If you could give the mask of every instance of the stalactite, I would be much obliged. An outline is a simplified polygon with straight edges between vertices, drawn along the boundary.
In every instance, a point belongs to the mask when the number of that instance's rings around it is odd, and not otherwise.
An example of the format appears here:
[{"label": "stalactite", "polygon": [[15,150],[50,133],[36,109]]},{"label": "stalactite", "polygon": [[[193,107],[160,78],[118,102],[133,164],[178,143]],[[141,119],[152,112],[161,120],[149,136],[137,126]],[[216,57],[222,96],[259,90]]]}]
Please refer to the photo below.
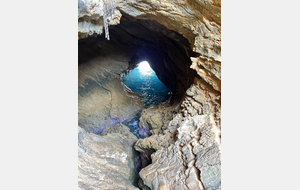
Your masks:
[{"label": "stalactite", "polygon": [[109,40],[110,40],[109,36],[108,23],[107,19],[110,17],[110,20],[112,20],[112,17],[116,9],[115,3],[114,0],[104,0],[102,1],[103,3],[103,16],[105,31],[105,37]]}]

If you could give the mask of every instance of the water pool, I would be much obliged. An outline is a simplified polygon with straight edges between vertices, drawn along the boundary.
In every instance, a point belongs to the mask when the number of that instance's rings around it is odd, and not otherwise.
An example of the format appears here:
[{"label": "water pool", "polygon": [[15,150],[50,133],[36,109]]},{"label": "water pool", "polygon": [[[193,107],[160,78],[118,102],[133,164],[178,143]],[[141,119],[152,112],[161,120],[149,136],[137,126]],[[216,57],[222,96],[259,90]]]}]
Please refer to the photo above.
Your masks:
[{"label": "water pool", "polygon": [[[158,105],[165,101],[169,98],[168,94],[171,90],[159,80],[155,73],[146,61],[139,63],[138,67],[132,70],[124,76],[122,78],[122,82],[129,88],[134,92],[142,96],[145,104],[144,109],[148,108],[154,105]],[[138,134],[138,120],[140,116],[139,112],[132,120],[128,122],[123,122],[123,124],[129,127],[131,132],[139,138],[143,138]]]}]

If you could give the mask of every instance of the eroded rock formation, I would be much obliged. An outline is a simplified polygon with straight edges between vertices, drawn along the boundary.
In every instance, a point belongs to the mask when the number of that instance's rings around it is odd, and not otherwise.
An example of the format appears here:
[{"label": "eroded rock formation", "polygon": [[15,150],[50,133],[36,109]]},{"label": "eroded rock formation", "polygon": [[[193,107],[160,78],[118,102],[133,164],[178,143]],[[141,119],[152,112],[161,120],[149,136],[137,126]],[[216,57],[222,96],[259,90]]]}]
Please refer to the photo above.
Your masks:
[{"label": "eroded rock formation", "polygon": [[121,134],[115,133],[104,136],[101,136],[89,133],[80,127],[78,127],[78,185],[79,189],[91,189],[100,190],[109,189],[132,190],[139,190],[133,185],[135,178],[135,168],[134,161],[136,157],[136,152],[132,148],[132,146],[137,139],[135,136],[131,139]]},{"label": "eroded rock formation", "polygon": [[168,101],[165,102],[157,106],[153,106],[149,108],[142,111],[139,121],[139,124],[140,130],[146,128],[147,128],[152,135],[161,133],[161,131],[165,129],[170,121],[173,114],[174,108],[171,106],[170,105]]},{"label": "eroded rock formation", "polygon": [[[127,70],[133,69],[138,62],[147,60],[156,73],[160,80],[170,87],[174,95],[170,102],[170,106],[162,105],[145,110],[140,120],[140,126],[148,129],[152,135],[144,139],[139,139],[134,145],[135,149],[143,155],[151,154],[151,161],[144,160],[144,165],[139,174],[141,178],[138,184],[141,189],[204,189],[208,190],[221,189],[221,2],[217,0],[208,1],[204,0],[163,0],[159,1],[147,0],[115,0],[117,9],[110,23],[110,41],[104,40],[101,6],[102,1],[79,1],[78,31],[79,43],[79,69],[83,74],[79,78],[80,92],[84,92],[83,99],[79,99],[79,126],[89,129],[100,130],[92,126],[109,121],[111,126],[115,125],[116,118],[124,120],[133,116],[124,110],[133,110],[137,108],[132,114],[141,108],[139,103],[132,107],[130,105],[139,98],[135,95],[130,93],[120,87],[121,83],[118,77]],[[109,100],[108,88],[114,85],[118,90],[113,91],[116,98],[120,92],[124,97],[111,106],[106,102],[99,102],[99,98],[105,97]],[[102,134],[114,135],[120,134],[122,130],[106,130],[110,131]],[[101,76],[106,84],[94,85],[87,80],[100,81]],[[99,68],[103,61],[105,66],[102,70]],[[121,112],[118,106],[124,107]],[[93,104],[98,102],[97,106],[93,107]],[[89,186],[92,190],[95,186]],[[128,100],[133,102],[127,104]]]},{"label": "eroded rock formation", "polygon": [[139,174],[145,184],[152,189],[220,189],[221,176],[221,156],[220,141],[221,137],[220,124],[220,93],[207,84],[202,85],[203,79],[196,78],[194,83],[187,91],[185,99],[181,104],[181,111],[174,115],[167,128],[159,135],[153,135],[148,138],[136,141],[135,148],[142,153],[145,150],[155,150],[156,152],[151,155],[152,159],[152,164],[141,170]]}]

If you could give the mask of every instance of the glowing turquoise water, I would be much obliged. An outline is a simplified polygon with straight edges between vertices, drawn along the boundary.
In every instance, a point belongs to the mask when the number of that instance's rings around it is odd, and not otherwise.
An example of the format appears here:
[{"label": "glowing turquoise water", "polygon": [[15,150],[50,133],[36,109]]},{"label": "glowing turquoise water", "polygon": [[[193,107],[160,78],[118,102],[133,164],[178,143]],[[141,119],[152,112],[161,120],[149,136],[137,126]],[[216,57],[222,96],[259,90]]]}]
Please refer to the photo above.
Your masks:
[{"label": "glowing turquoise water", "polygon": [[163,84],[158,78],[153,70],[144,70],[139,68],[135,68],[126,75],[123,78],[123,83],[133,91],[138,94],[140,94],[143,98],[145,104],[145,108],[151,107],[151,106],[160,104],[162,102],[166,101],[168,98],[168,92],[170,92],[170,89]]},{"label": "glowing turquoise water", "polygon": [[[142,67],[138,66],[140,67],[134,69],[127,74],[122,78],[124,84],[128,87],[134,92],[141,95],[145,104],[144,108],[148,108],[154,105],[158,105],[163,102],[167,100],[169,98],[168,94],[171,90],[160,81],[153,70],[149,67]],[[138,133],[138,121],[140,114],[139,112],[132,120],[128,122],[124,122],[122,123],[126,125],[131,129],[129,130],[139,138],[141,138],[139,134]]]}]

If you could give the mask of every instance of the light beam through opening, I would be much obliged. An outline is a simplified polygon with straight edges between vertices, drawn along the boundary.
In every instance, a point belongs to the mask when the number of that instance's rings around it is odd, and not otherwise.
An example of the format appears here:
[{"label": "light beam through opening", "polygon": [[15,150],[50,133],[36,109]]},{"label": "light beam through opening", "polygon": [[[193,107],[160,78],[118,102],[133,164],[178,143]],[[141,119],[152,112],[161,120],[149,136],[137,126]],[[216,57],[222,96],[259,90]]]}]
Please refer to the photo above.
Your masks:
[{"label": "light beam through opening", "polygon": [[145,74],[149,73],[149,72],[153,71],[148,62],[147,61],[143,61],[139,63],[138,67],[139,71]]}]

